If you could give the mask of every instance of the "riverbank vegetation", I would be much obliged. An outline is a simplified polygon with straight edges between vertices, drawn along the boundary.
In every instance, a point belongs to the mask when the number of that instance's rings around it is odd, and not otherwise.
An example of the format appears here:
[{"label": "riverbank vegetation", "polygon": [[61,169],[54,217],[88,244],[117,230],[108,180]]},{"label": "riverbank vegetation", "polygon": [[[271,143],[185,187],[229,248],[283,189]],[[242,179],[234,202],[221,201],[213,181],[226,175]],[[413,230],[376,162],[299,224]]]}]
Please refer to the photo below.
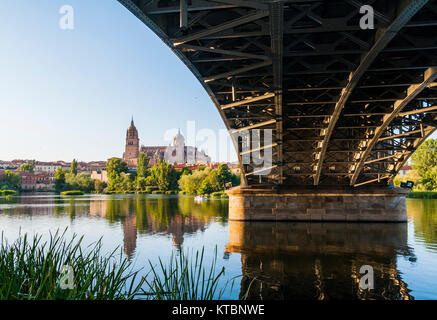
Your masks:
[{"label": "riverbank vegetation", "polygon": [[35,163],[36,163],[34,159],[31,163],[26,163],[21,165],[19,169],[20,171],[24,172],[28,172],[33,173],[35,168]]},{"label": "riverbank vegetation", "polygon": [[414,152],[411,158],[411,164],[412,170],[409,170],[406,175],[397,175],[394,180],[394,186],[400,186],[401,181],[410,181],[414,182],[413,192],[408,196],[411,198],[437,198],[433,191],[437,191],[437,139],[428,139]]},{"label": "riverbank vegetation", "polygon": [[136,172],[129,172],[126,163],[117,158],[110,159],[107,164],[107,170],[109,182],[107,188],[103,191],[106,193],[141,193],[164,194],[175,194],[179,193],[191,195],[203,194],[206,195],[215,194],[216,197],[227,197],[223,191],[229,183],[233,186],[239,185],[240,181],[239,177],[231,172],[229,168],[226,164],[221,164],[216,170],[206,166],[192,171],[187,168],[178,171],[171,165],[163,161],[154,166],[149,167],[149,160],[144,153],[140,153]]},{"label": "riverbank vegetation", "polygon": [[4,174],[0,178],[0,190],[8,190],[19,191],[21,188],[21,176],[18,174],[14,172],[9,170],[5,170]]},{"label": "riverbank vegetation", "polygon": [[147,157],[144,153],[140,153],[136,172],[129,172],[126,163],[117,158],[110,159],[107,164],[107,171],[109,183],[104,192],[109,193],[164,193],[170,191],[176,192],[178,188],[178,179],[181,173],[176,171],[173,166],[170,165],[163,161],[152,167],[148,166],[149,161]]},{"label": "riverbank vegetation", "polygon": [[18,192],[15,190],[0,190],[0,196],[7,196],[18,195]]},{"label": "riverbank vegetation", "polygon": [[226,197],[224,191],[226,188],[226,184],[231,184],[232,186],[236,186],[240,184],[240,178],[231,172],[229,168],[226,164],[222,164],[216,169],[206,168],[199,170],[195,170],[193,173],[182,176],[179,181],[179,185],[182,193],[190,195],[215,195],[215,197]]},{"label": "riverbank vegetation", "polygon": [[77,160],[73,159],[70,170],[63,169],[59,168],[54,174],[55,182],[55,190],[58,192],[70,191],[79,190],[85,193],[89,193],[95,191],[95,180],[91,179],[91,175],[87,173],[82,173],[78,174],[77,169]]},{"label": "riverbank vegetation", "polygon": [[79,190],[70,190],[68,191],[64,191],[60,193],[60,195],[69,196],[84,195],[84,192],[83,192]]},{"label": "riverbank vegetation", "polygon": [[156,300],[209,300],[220,299],[223,295],[228,283],[219,289],[219,280],[225,273],[225,268],[216,269],[217,261],[217,247],[214,253],[214,257],[210,267],[205,270],[204,263],[204,249],[190,256],[181,253],[178,257],[172,255],[167,265],[159,258],[158,268],[149,262],[149,264],[153,281],[145,279],[146,284],[149,289],[147,293]]},{"label": "riverbank vegetation", "polygon": [[134,271],[132,264],[128,259],[123,257],[122,250],[116,249],[107,254],[103,254],[101,239],[84,250],[83,237],[79,238],[74,234],[71,240],[65,238],[66,231],[50,234],[50,239],[44,242],[41,236],[36,235],[31,238],[26,234],[21,236],[12,244],[8,244],[2,233],[0,245],[0,300],[121,300],[144,299],[171,300],[176,299],[220,299],[229,282],[224,284],[219,280],[224,276],[225,268],[216,269],[216,257],[209,267],[205,266],[203,250],[192,255],[182,252],[178,258],[172,257],[167,265],[160,258],[158,267],[149,262],[150,270],[143,278],[139,274],[140,270]]},{"label": "riverbank vegetation", "polygon": [[[240,184],[240,177],[232,173],[226,164],[221,164],[215,170],[205,165],[192,171],[185,167],[179,171],[169,164],[163,161],[153,166],[149,166],[149,160],[146,154],[140,152],[136,171],[130,171],[127,163],[117,158],[112,158],[107,161],[106,168],[108,179],[108,183],[93,179],[89,173],[78,173],[77,166],[77,161],[73,159],[70,170],[59,168],[54,175],[55,191],[59,193],[70,191],[79,191],[87,193],[126,194],[130,193],[149,194],[172,194],[203,195],[215,198],[228,198],[224,190],[230,186],[236,186]],[[4,181],[4,189],[19,190],[21,176],[8,170],[0,182],[0,189],[2,186],[1,181]],[[21,169],[32,171],[34,166],[26,166]]]},{"label": "riverbank vegetation", "polygon": [[437,199],[437,191],[414,191],[410,193],[409,192],[408,198],[417,199]]},{"label": "riverbank vegetation", "polygon": [[[127,261],[117,257],[116,250],[105,256],[101,254],[102,243],[98,241],[86,254],[81,247],[84,238],[73,237],[72,241],[67,241],[64,236],[65,232],[61,234],[57,232],[51,236],[49,241],[43,242],[41,236],[30,238],[26,235],[22,236],[9,246],[2,234],[0,249],[0,300],[36,300],[47,299],[52,300],[56,299],[77,300],[87,299],[91,300],[126,299],[131,299],[140,288],[125,285],[135,277],[136,273],[129,272],[130,265]],[[74,274],[72,289],[63,289],[61,281],[63,266],[70,266]],[[113,263],[114,258],[118,263]]]}]

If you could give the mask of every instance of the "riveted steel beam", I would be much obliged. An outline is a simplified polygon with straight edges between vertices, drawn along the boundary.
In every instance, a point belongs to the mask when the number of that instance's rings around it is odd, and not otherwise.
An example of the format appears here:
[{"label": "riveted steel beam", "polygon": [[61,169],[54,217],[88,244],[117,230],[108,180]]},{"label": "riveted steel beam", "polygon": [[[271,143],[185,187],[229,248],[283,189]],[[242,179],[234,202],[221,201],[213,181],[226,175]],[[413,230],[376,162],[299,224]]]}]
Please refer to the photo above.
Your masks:
[{"label": "riveted steel beam", "polygon": [[358,187],[364,185],[376,182],[380,182],[382,180],[389,179],[390,177],[390,175],[386,175],[388,176],[385,176],[374,179],[359,183],[355,184],[354,187]]},{"label": "riveted steel beam", "polygon": [[276,165],[275,165],[268,167],[253,171],[253,172],[246,173],[245,175],[247,176],[254,175],[258,175],[262,173],[262,172],[269,171],[273,169],[279,167]]},{"label": "riveted steel beam", "polygon": [[370,154],[379,140],[379,139],[393,120],[398,116],[402,109],[415,99],[417,95],[421,93],[425,89],[437,78],[437,68],[431,68],[426,71],[424,76],[424,80],[421,84],[417,84],[410,86],[407,92],[407,96],[405,99],[399,100],[394,103],[394,108],[392,113],[384,117],[383,124],[376,129],[373,138],[369,142],[367,146],[365,151],[360,155],[360,159],[356,167],[350,183],[351,185],[355,185],[355,184],[367,158]]},{"label": "riveted steel beam", "polygon": [[250,154],[251,153],[267,149],[270,149],[275,147],[279,145],[276,143],[274,143],[272,144],[260,147],[246,151],[242,152],[240,152],[240,155]]},{"label": "riveted steel beam", "polygon": [[375,159],[371,160],[365,162],[365,164],[369,164],[377,162],[381,162],[385,160],[394,158],[400,156],[397,154],[392,155],[388,156]]},{"label": "riveted steel beam", "polygon": [[252,54],[238,51],[230,50],[226,50],[218,48],[212,47],[205,47],[193,45],[183,44],[182,44],[178,47],[182,48],[183,53],[184,52],[189,51],[200,51],[227,55],[245,58],[248,59],[254,59],[267,60],[271,59],[267,56],[263,55]]},{"label": "riveted steel beam", "polygon": [[234,107],[243,105],[247,105],[253,102],[259,101],[275,97],[275,94],[273,93],[268,93],[266,94],[254,97],[249,97],[242,100],[231,103],[224,105],[221,106],[222,110]]},{"label": "riveted steel beam", "polygon": [[390,140],[403,137],[414,134],[419,133],[423,134],[425,133],[424,130],[420,129],[418,130],[414,130],[406,132],[399,134],[383,137],[379,138],[378,141],[381,141]]},{"label": "riveted steel beam", "polygon": [[416,114],[425,113],[437,110],[437,106],[433,106],[433,107],[424,108],[416,110],[415,110],[404,112],[399,113],[399,116],[403,116]]},{"label": "riveted steel beam", "polygon": [[204,81],[205,83],[221,79],[240,74],[256,69],[268,66],[272,64],[272,62],[270,61],[265,61],[267,62],[262,62],[253,64],[248,66],[237,69],[227,72],[219,74],[212,76],[204,77]]},{"label": "riveted steel beam", "polygon": [[383,30],[368,53],[363,58],[360,64],[356,70],[350,74],[348,83],[344,89],[342,89],[341,95],[329,120],[328,128],[325,133],[321,151],[316,157],[318,160],[314,177],[314,185],[318,185],[322,171],[325,156],[332,133],[343,109],[356,86],[361,78],[379,54],[397,34],[409,21],[429,0],[410,0],[403,3],[406,5],[401,8],[401,12],[390,25],[387,29]]},{"label": "riveted steel beam", "polygon": [[284,123],[283,120],[283,44],[284,22],[284,6],[283,2],[274,2],[270,4],[270,25],[271,47],[273,74],[273,82],[275,93],[275,106],[276,128],[275,132],[276,136],[276,140],[280,142],[277,149],[277,162],[281,164],[279,167],[278,180],[279,185],[283,183],[283,168],[282,164],[283,160],[283,141],[284,137],[283,128]]},{"label": "riveted steel beam", "polygon": [[228,4],[237,6],[254,8],[255,9],[266,10],[268,9],[268,5],[258,1],[240,0],[211,0],[215,2]]},{"label": "riveted steel beam", "polygon": [[258,20],[269,15],[268,11],[263,10],[261,11],[257,11],[254,13],[247,15],[241,17],[219,25],[210,27],[204,30],[178,38],[174,39],[173,40],[174,47],[184,43],[199,39],[205,36],[220,32],[221,31],[236,27],[240,25],[248,23],[253,21]]},{"label": "riveted steel beam", "polygon": [[[398,161],[394,168],[394,171],[397,172],[401,169],[408,160],[413,153],[413,151],[406,151],[402,156],[402,161]],[[427,131],[427,134],[415,140],[412,144],[412,150],[416,150],[434,131],[435,133],[435,128],[432,128],[432,130]],[[395,177],[395,175],[393,175],[389,178],[388,183],[391,183]]]},{"label": "riveted steel beam", "polygon": [[188,26],[188,0],[180,0],[180,28],[187,28]]},{"label": "riveted steel beam", "polygon": [[237,133],[242,131],[247,130],[253,129],[266,126],[272,124],[276,123],[276,120],[274,119],[259,123],[244,127],[232,130],[232,133]]}]

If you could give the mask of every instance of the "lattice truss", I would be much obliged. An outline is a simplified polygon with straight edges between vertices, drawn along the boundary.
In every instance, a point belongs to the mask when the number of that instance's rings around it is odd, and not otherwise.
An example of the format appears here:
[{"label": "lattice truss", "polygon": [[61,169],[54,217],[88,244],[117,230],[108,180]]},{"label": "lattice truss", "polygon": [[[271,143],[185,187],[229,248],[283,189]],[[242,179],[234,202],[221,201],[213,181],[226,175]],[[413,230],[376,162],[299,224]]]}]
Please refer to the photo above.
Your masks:
[{"label": "lattice truss", "polygon": [[[434,81],[437,77],[437,0],[291,0],[287,1],[213,0],[118,0],[156,33],[181,58],[203,85],[216,105],[234,141],[240,161],[249,155],[252,162],[243,166],[243,184],[256,185],[327,185],[360,186],[371,184],[388,184],[419,145],[435,130],[437,123],[437,88]],[[264,146],[262,136],[260,145],[246,145],[241,133],[248,129],[272,129],[273,141]],[[372,5],[375,15],[375,29],[362,31],[359,23],[362,16],[360,9],[363,4]],[[256,158],[271,150],[274,159],[266,169],[268,176],[260,168]]]}]

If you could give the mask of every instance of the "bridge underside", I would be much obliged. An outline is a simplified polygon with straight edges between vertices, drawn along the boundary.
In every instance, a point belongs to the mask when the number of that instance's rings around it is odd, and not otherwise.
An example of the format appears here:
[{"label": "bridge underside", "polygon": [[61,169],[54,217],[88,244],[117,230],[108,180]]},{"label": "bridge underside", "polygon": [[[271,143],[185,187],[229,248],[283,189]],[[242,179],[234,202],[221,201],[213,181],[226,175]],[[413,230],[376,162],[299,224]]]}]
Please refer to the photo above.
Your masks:
[{"label": "bridge underside", "polygon": [[[157,34],[189,68],[208,92],[232,136],[240,161],[250,159],[242,168],[243,186],[327,186],[352,187],[389,185],[399,170],[420,144],[434,131],[437,124],[437,88],[434,81],[437,76],[437,0],[368,0],[302,0],[274,1],[236,0],[118,0],[129,10]],[[242,132],[255,129],[272,129],[273,140],[269,144],[246,145]],[[374,29],[360,29],[360,9],[363,4],[373,5],[375,17]],[[256,160],[271,151],[273,159],[269,166],[261,168]]]}]

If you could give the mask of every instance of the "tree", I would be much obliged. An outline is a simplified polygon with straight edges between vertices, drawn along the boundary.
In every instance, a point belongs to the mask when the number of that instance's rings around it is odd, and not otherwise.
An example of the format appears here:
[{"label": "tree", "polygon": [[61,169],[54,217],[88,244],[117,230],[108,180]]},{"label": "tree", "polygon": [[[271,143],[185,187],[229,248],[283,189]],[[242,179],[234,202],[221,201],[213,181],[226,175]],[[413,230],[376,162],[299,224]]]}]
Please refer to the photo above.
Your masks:
[{"label": "tree", "polygon": [[55,188],[58,192],[64,189],[66,181],[65,182],[65,177],[68,172],[69,171],[61,168],[58,168],[54,175],[55,181]]},{"label": "tree", "polygon": [[91,175],[87,173],[75,174],[68,170],[59,168],[54,174],[55,182],[55,188],[57,192],[68,190],[80,190],[84,192],[88,193],[95,190],[95,180],[91,179]]},{"label": "tree", "polygon": [[144,178],[147,176],[148,170],[149,159],[145,153],[141,152],[139,155],[138,159],[137,168],[137,176],[140,177]]},{"label": "tree", "polygon": [[237,175],[233,173],[232,174],[231,180],[232,184],[233,187],[238,186],[241,184],[241,176],[239,175]]},{"label": "tree", "polygon": [[186,167],[182,167],[184,168],[181,170],[181,172],[180,176],[187,175],[193,174],[192,173],[192,171]]},{"label": "tree", "polygon": [[121,173],[126,173],[128,172],[128,168],[126,163],[117,158],[113,158],[109,159],[106,165],[107,172],[110,185],[112,185],[118,177],[120,177]]},{"label": "tree", "polygon": [[181,189],[181,190],[187,194],[196,194],[198,193],[200,188],[203,181],[208,175],[209,172],[205,170],[195,170],[192,174],[188,175],[182,175],[178,182]]},{"label": "tree", "polygon": [[437,189],[437,139],[429,139],[424,142],[412,155],[412,166],[414,170],[417,174],[420,179],[416,182],[415,189],[418,190],[427,190],[431,191]]},{"label": "tree", "polygon": [[126,174],[127,173],[122,173],[121,176],[123,180],[122,181],[122,189],[123,193],[130,193],[135,192],[135,180],[132,175]]},{"label": "tree", "polygon": [[34,171],[34,164],[32,163],[25,163],[20,166],[20,171],[25,172],[29,172],[33,173]]},{"label": "tree", "polygon": [[175,169],[164,161],[160,161],[159,165],[152,167],[150,171],[152,178],[159,190],[164,191],[173,190],[177,188],[177,173]]},{"label": "tree", "polygon": [[426,190],[424,186],[422,184],[422,179],[417,173],[415,170],[409,170],[405,176],[399,174],[394,178],[393,183],[395,186],[400,187],[401,182],[410,181],[414,182],[414,183],[413,191],[422,191]]},{"label": "tree", "polygon": [[65,186],[64,188],[71,190],[80,190],[85,192],[88,193],[94,190],[94,182],[91,178],[91,175],[87,173],[83,173],[76,175],[70,172],[69,172],[65,174]]},{"label": "tree", "polygon": [[220,185],[223,191],[225,188],[225,184],[232,181],[232,174],[229,168],[226,164],[220,164],[218,168],[217,169],[217,178]]},{"label": "tree", "polygon": [[432,167],[434,168],[431,168],[422,175],[422,180],[421,182],[426,191],[432,191],[437,189],[437,167]]},{"label": "tree", "polygon": [[103,192],[106,187],[106,183],[105,183],[100,180],[96,179],[94,181],[94,189],[96,193],[103,193]]},{"label": "tree", "polygon": [[208,194],[221,190],[221,187],[218,181],[217,172],[217,170],[211,170],[203,180],[200,185],[199,189],[197,190],[197,194]]},{"label": "tree", "polygon": [[416,170],[419,176],[423,177],[426,173],[428,171],[432,168],[437,167],[437,139],[429,139],[424,142],[414,153],[412,156],[412,165],[414,170]]},{"label": "tree", "polygon": [[71,168],[70,172],[74,175],[77,175],[77,163],[76,159],[73,159],[72,163],[71,164]]},{"label": "tree", "polygon": [[0,179],[0,189],[6,189],[19,190],[21,187],[21,176],[17,173],[13,172],[9,170],[5,170],[4,174]]},{"label": "tree", "polygon": [[197,191],[197,194],[203,195],[204,194],[209,194],[215,191],[211,184],[206,179],[201,182],[200,186]]},{"label": "tree", "polygon": [[147,184],[147,178],[142,177],[138,176],[136,180],[136,190],[140,192],[144,192],[146,189],[148,185]]}]

